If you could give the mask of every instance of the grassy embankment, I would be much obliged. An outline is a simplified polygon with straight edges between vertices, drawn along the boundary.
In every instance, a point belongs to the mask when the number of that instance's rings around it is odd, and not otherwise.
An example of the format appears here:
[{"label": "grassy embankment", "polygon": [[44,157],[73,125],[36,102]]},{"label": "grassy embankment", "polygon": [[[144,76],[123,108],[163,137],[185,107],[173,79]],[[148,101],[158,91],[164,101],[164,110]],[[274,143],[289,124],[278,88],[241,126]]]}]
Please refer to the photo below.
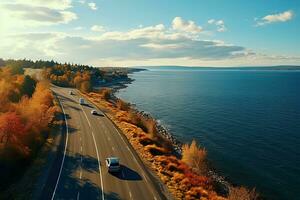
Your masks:
[{"label": "grassy embankment", "polygon": [[[1,177],[0,186],[0,198],[6,199],[27,198],[30,196],[33,189],[34,179],[37,175],[38,167],[42,165],[42,157],[48,154],[41,154],[42,147],[47,148],[52,142],[52,138],[48,135],[58,127],[56,118],[58,111],[52,94],[49,88],[49,84],[44,81],[39,81],[29,76],[24,75],[24,71],[22,67],[7,66],[0,68],[0,173]],[[28,176],[23,175],[28,173]]]},{"label": "grassy embankment", "polygon": [[146,164],[154,170],[159,177],[176,199],[220,199],[218,200],[228,199],[232,200],[236,199],[257,199],[256,194],[254,190],[249,190],[243,187],[231,188],[229,194],[225,197],[218,195],[215,191],[212,180],[210,178],[207,174],[206,157],[207,152],[193,141],[191,145],[187,144],[183,146],[183,150],[181,159],[173,155],[173,144],[168,140],[160,135],[157,129],[155,120],[144,116],[136,111],[127,103],[119,99],[115,100],[111,100],[112,91],[109,89],[103,89],[98,92],[84,93],[83,95],[98,106],[116,125],[126,136],[133,147]]}]

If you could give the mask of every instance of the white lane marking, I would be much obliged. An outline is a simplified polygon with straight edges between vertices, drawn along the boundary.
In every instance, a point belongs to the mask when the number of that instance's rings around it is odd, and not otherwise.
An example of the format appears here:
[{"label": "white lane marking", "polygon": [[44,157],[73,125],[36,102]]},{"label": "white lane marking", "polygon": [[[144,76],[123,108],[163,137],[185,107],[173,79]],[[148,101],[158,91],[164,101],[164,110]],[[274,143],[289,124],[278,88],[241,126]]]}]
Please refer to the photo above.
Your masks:
[{"label": "white lane marking", "polygon": [[77,200],[79,200],[80,193],[78,191],[77,196]]},{"label": "white lane marking", "polygon": [[86,118],[90,128],[91,126],[90,122],[86,114],[83,109],[83,107],[84,106],[80,105],[83,112]]},{"label": "white lane marking", "polygon": [[[120,133],[117,128],[113,125],[114,128],[117,132],[121,138],[124,143],[127,147],[128,150],[134,159],[141,171],[143,172],[142,175],[144,178],[146,182],[146,185],[149,186],[148,178],[144,173],[144,169],[142,169],[142,168],[138,162],[135,156],[132,152],[127,144]],[[153,192],[154,192],[152,188],[150,186],[150,188],[152,191]]]},{"label": "white lane marking", "polygon": [[103,184],[102,175],[101,169],[99,156],[98,149],[96,143],[96,142],[93,131],[92,130],[92,135],[94,142],[94,143],[96,150],[97,157],[98,161],[99,169],[99,174],[101,182],[102,194],[102,200],[104,200],[104,188]]},{"label": "white lane marking", "polygon": [[147,183],[148,183],[148,181],[144,173],[142,173],[142,175]]},{"label": "white lane marking", "polygon": [[157,199],[154,195],[154,200],[158,200]]},{"label": "white lane marking", "polygon": [[115,149],[112,145],[112,150],[115,151]]},{"label": "white lane marking", "polygon": [[[99,175],[101,183],[102,200],[106,199],[104,197],[104,188],[103,184],[102,175],[101,169],[99,156],[98,149],[96,143],[95,137],[93,132],[92,130],[92,135],[96,151],[98,161]],[[85,115],[85,110],[84,112],[82,105],[81,108],[89,124],[90,124],[86,114]]]},{"label": "white lane marking", "polygon": [[82,179],[82,167],[80,170],[80,174],[79,178]]},{"label": "white lane marking", "polygon": [[82,141],[82,138],[80,136],[80,141]]},{"label": "white lane marking", "polygon": [[80,148],[81,153],[83,150],[82,145]]},{"label": "white lane marking", "polygon": [[132,194],[129,190],[129,194],[131,200],[132,198]]},{"label": "white lane marking", "polygon": [[108,140],[111,141],[110,137],[108,137]]},{"label": "white lane marking", "polygon": [[[129,148],[127,144],[118,130],[115,126],[116,125],[112,124],[114,128],[117,132],[126,146],[127,146],[127,148],[131,154],[141,171],[144,171],[138,162],[136,158],[132,152]],[[147,179],[148,179],[143,172],[143,176],[146,181],[147,185],[148,187],[149,185],[149,183]],[[107,118],[108,117],[104,115],[106,120],[108,120],[111,124],[112,122]],[[129,190],[129,188],[128,183],[126,181],[126,184]],[[89,121],[84,111],[83,111],[88,121],[89,123]],[[152,188],[150,186],[150,188],[152,191],[153,192],[154,192]],[[81,109],[83,110],[83,108],[81,105]],[[97,151],[97,157],[98,155],[98,149]],[[99,124],[102,126],[102,123]],[[101,175],[101,172],[99,168],[100,173]],[[104,129],[105,131],[106,133],[106,129]],[[99,159],[98,157],[98,161],[99,163]],[[93,138],[94,140],[94,135]],[[102,192],[103,194],[103,189]],[[156,199],[155,196],[154,198]],[[94,142],[95,144],[95,141]],[[97,150],[97,147],[96,148]],[[100,165],[99,166],[100,168]],[[102,179],[101,180],[102,182]],[[103,198],[103,195],[102,196]]]},{"label": "white lane marking", "polygon": [[63,105],[61,103],[58,97],[57,98],[61,106],[62,110],[64,114],[65,123],[66,127],[66,139],[65,144],[64,153],[60,169],[57,181],[53,192],[52,197],[51,199],[53,200],[54,199],[57,188],[60,178],[62,170],[64,163],[66,153],[68,142],[68,136],[69,132],[67,120]]}]

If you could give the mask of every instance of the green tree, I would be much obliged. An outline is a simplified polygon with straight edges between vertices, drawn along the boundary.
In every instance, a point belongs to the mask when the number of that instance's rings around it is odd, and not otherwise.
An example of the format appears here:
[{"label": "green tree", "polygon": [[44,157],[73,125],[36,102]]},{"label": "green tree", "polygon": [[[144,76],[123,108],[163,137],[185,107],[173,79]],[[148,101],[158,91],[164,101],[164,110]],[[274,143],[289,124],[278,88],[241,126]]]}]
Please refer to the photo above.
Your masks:
[{"label": "green tree", "polygon": [[37,82],[33,79],[28,75],[27,75],[24,77],[24,81],[22,85],[21,86],[20,90],[21,96],[26,95],[29,97],[31,97],[35,90],[36,83]]},{"label": "green tree", "polygon": [[22,66],[17,63],[13,63],[7,66],[11,69],[11,72],[13,75],[18,74],[24,74],[24,70]]}]

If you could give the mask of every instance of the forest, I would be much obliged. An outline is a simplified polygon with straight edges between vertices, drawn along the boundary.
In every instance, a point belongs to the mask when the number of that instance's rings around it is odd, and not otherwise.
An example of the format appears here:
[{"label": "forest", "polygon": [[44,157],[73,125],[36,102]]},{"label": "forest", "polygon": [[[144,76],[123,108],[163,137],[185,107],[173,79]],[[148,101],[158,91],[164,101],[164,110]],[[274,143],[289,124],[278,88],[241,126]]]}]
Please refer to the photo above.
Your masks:
[{"label": "forest", "polygon": [[135,70],[134,69],[108,68],[104,67],[98,68],[86,65],[75,64],[69,63],[60,63],[53,61],[47,61],[39,60],[35,61],[23,59],[24,60],[14,60],[10,59],[8,60],[4,60],[0,58],[0,67],[5,66],[9,68],[13,74],[23,74],[26,69],[42,69],[43,73],[43,77],[49,80],[53,84],[64,87],[73,87],[78,89],[83,92],[91,92],[93,87],[94,86],[98,86],[101,84],[110,82],[123,80],[128,78],[127,74]]},{"label": "forest", "polygon": [[6,65],[0,67],[0,173],[1,175],[0,190],[10,182],[27,167],[36,155],[43,144],[46,140],[57,110],[57,108],[54,103],[54,98],[49,87],[49,82],[36,80],[30,76],[24,74],[24,68],[18,66],[13,63]]}]

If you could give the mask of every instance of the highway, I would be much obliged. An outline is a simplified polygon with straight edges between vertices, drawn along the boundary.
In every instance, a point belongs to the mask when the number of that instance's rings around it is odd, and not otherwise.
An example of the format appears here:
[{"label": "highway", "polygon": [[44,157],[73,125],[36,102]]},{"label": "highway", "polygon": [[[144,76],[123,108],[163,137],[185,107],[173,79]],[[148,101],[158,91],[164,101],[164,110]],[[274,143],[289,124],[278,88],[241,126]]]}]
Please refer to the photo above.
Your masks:
[{"label": "highway", "polygon": [[[57,97],[63,110],[65,121],[65,131],[64,144],[61,150],[61,158],[56,162],[57,166],[53,168],[46,187],[46,191],[41,199],[99,199],[104,200],[109,199],[150,200],[169,199],[170,197],[166,195],[165,188],[144,165],[124,136],[105,115],[92,115],[90,110],[94,109],[101,113],[96,107],[85,99],[86,105],[80,105],[79,102],[80,95],[75,91],[77,90],[52,86],[52,90]],[[121,172],[116,174],[109,173],[105,164],[105,158],[115,156],[119,157],[122,168]],[[70,90],[74,91],[74,95],[69,94]]]}]

